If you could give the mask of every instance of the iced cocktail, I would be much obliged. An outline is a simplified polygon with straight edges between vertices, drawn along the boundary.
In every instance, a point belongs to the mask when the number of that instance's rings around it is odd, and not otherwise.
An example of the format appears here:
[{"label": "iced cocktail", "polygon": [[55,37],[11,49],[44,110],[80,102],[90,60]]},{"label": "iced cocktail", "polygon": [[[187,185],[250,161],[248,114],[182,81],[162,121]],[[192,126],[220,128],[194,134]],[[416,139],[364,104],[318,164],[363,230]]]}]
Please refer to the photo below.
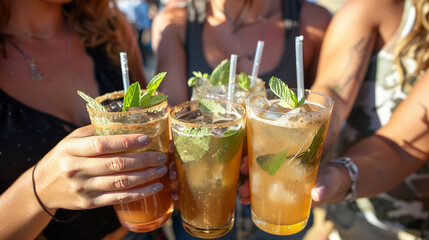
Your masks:
[{"label": "iced cocktail", "polygon": [[329,122],[333,104],[333,100],[324,95],[306,90],[304,93],[307,100],[302,104],[293,109],[283,107],[279,98],[270,89],[250,94],[246,100],[247,112],[247,128],[251,198],[252,220],[259,228],[269,233],[279,235],[287,235],[299,232],[306,226],[310,211],[311,203],[311,197],[310,193],[315,183],[324,141]]},{"label": "iced cocktail", "polygon": [[236,195],[237,190],[245,124],[245,110],[241,105],[231,102],[202,99],[203,100],[185,102],[175,107],[170,114],[172,134],[174,143],[179,187],[180,207],[183,226],[190,234],[200,238],[215,238],[226,234],[233,226]]}]

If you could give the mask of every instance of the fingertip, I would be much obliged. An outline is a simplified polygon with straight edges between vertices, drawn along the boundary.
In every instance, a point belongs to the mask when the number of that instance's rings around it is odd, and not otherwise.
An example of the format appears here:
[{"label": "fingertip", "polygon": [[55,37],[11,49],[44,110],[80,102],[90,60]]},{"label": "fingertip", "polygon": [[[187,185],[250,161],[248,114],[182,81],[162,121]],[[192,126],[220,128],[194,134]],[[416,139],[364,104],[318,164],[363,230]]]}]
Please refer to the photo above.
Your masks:
[{"label": "fingertip", "polygon": [[323,199],[326,193],[326,187],[322,185],[317,185],[312,189],[311,193],[312,199],[316,202],[321,202]]},{"label": "fingertip", "polygon": [[138,144],[142,146],[145,146],[150,142],[150,138],[148,136],[144,135],[140,136],[136,139],[136,140]]}]

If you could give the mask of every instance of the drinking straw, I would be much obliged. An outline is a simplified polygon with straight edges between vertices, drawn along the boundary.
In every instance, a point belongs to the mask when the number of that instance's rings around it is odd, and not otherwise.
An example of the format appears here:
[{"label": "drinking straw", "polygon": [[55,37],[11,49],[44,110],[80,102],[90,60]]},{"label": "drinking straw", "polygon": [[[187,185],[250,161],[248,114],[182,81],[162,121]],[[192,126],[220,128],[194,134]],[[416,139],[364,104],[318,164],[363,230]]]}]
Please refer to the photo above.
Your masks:
[{"label": "drinking straw", "polygon": [[124,92],[125,94],[130,85],[129,76],[129,71],[127,59],[127,53],[125,52],[120,52],[120,60],[121,64],[122,76]]},{"label": "drinking straw", "polygon": [[[232,54],[230,58],[230,69],[229,74],[228,91],[227,100],[229,101],[233,101],[234,91],[235,83],[236,71],[237,59],[237,55],[233,54]],[[231,110],[230,108],[230,104],[228,103],[227,107],[229,112]]]},{"label": "drinking straw", "polygon": [[262,54],[264,45],[264,41],[260,40],[259,40],[257,44],[257,45],[254,62],[252,71],[251,80],[250,86],[252,87],[255,83],[258,74],[261,58]]},{"label": "drinking straw", "polygon": [[296,57],[296,63],[297,83],[297,95],[298,101],[300,101],[304,95],[304,89],[303,84],[304,86],[303,77],[303,57],[302,42],[304,38],[301,34],[300,36],[295,37]]}]

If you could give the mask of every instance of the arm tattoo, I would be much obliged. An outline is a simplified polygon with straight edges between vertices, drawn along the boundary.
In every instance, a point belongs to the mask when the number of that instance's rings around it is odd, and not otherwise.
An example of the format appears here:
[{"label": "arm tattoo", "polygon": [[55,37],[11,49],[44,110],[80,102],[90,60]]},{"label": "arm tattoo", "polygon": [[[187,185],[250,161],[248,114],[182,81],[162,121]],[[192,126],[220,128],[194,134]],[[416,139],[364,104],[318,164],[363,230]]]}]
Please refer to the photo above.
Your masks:
[{"label": "arm tattoo", "polygon": [[[346,87],[355,79],[362,81],[363,77],[365,73],[363,71],[367,66],[364,65],[365,58],[368,56],[369,51],[371,42],[371,38],[366,39],[362,37],[350,50],[348,62],[338,78],[336,82],[339,83],[334,86],[335,91],[339,96],[343,92]],[[353,66],[357,61],[359,64],[356,71],[350,71],[350,66]],[[340,81],[345,79],[345,80],[342,84]]]}]

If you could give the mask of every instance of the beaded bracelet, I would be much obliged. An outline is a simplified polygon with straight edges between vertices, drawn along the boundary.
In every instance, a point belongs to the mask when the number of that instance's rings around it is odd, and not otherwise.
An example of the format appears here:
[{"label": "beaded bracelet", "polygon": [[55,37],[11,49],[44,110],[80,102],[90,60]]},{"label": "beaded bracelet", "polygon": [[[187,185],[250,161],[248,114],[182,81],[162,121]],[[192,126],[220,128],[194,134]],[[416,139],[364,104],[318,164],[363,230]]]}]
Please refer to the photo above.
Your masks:
[{"label": "beaded bracelet", "polygon": [[32,173],[32,177],[33,191],[36,198],[39,204],[42,208],[48,215],[52,217],[52,219],[56,221],[56,222],[65,223],[69,223],[76,219],[80,214],[79,212],[76,214],[71,216],[70,218],[63,220],[56,217],[47,210],[47,209],[41,201],[38,195],[37,194],[35,181],[34,174],[35,176],[35,171],[37,164],[38,163],[36,163],[33,168]]}]

